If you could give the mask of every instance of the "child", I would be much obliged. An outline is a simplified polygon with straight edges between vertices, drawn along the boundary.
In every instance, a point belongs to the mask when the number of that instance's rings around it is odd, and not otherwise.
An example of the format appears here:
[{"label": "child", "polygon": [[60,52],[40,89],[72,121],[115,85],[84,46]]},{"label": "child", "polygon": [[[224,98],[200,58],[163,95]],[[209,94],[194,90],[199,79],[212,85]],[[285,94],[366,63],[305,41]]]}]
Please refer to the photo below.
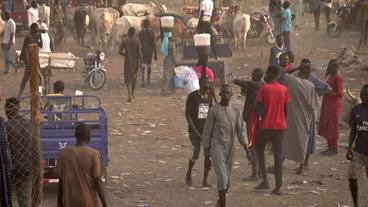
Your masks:
[{"label": "child", "polygon": [[288,48],[284,47],[284,41],[282,36],[277,36],[276,39],[276,45],[273,46],[270,50],[270,54],[269,65],[272,66],[278,66],[279,64],[279,59],[280,55],[286,53],[287,49]]}]

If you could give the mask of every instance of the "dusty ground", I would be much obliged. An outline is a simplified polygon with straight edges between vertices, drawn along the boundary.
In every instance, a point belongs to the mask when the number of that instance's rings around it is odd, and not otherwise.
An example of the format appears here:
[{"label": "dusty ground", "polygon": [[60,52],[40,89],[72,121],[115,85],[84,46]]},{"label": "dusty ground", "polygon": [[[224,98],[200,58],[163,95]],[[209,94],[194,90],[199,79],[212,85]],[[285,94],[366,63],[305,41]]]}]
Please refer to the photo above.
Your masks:
[{"label": "dusty ground", "polygon": [[[73,94],[76,89],[81,90],[88,94],[94,94],[102,98],[103,106],[109,113],[109,158],[107,193],[110,205],[115,207],[128,206],[144,206],[144,204],[155,207],[172,206],[184,207],[193,206],[214,206],[217,196],[216,188],[212,188],[208,191],[201,190],[201,183],[203,168],[203,158],[199,160],[194,172],[194,189],[189,189],[184,182],[189,152],[187,129],[184,113],[186,94],[179,91],[175,95],[164,97],[159,94],[161,76],[160,61],[154,63],[153,80],[152,86],[144,89],[138,88],[135,101],[131,104],[126,104],[127,94],[125,87],[122,83],[123,60],[121,56],[115,55],[107,58],[105,65],[108,70],[108,80],[105,88],[97,92],[89,89],[80,74],[83,64],[79,62],[77,72],[67,71],[54,71],[53,81],[62,79],[66,84],[66,94]],[[252,190],[257,183],[242,182],[243,178],[249,175],[251,171],[243,151],[238,147],[232,185],[228,195],[228,206],[233,207],[253,206],[257,207],[300,206],[351,206],[350,197],[346,174],[349,162],[345,161],[345,151],[343,147],[346,146],[348,129],[342,128],[340,141],[341,145],[340,152],[337,157],[324,157],[317,153],[311,157],[310,169],[305,176],[299,176],[295,174],[296,163],[287,161],[284,168],[284,196],[276,196],[270,195],[270,191],[258,192]],[[344,32],[339,39],[331,39],[327,37],[324,28],[319,32],[315,33],[311,23],[312,16],[306,13],[305,24],[302,30],[294,31],[292,37],[292,47],[296,57],[296,62],[305,57],[310,57],[319,75],[323,73],[329,59],[335,57],[342,47],[357,43],[359,39],[359,34],[355,32]],[[248,78],[252,68],[260,65],[261,52],[265,57],[261,67],[265,68],[268,57],[269,46],[254,40],[250,40],[246,51],[235,51],[232,61],[234,77]],[[3,97],[16,96],[23,73],[13,74],[6,76],[0,76],[0,90]],[[368,82],[368,72],[357,71],[347,73],[343,72],[345,83],[356,90]],[[56,187],[51,185],[45,187],[44,206],[56,206]],[[70,51],[81,57],[90,49],[77,47],[70,39],[61,50]],[[363,205],[368,206],[367,189],[367,178],[363,175],[360,184],[360,197]],[[235,93],[232,102],[240,108],[243,100],[235,86]],[[324,139],[318,139],[318,151],[322,151],[326,147]],[[212,185],[216,186],[215,173],[211,171],[209,180]],[[23,38],[17,38],[17,48],[19,48]],[[363,61],[368,62],[367,55],[361,55]],[[272,158],[268,155],[268,163],[272,163]],[[271,185],[275,181],[270,174]]]}]

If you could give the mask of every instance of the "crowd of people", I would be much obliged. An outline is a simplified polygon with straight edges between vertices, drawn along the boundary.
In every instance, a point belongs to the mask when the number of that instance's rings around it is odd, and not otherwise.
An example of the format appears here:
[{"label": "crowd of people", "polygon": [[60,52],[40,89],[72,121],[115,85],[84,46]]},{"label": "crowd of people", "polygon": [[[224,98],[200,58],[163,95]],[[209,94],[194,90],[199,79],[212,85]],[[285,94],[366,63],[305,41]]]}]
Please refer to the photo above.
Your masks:
[{"label": "crowd of people", "polygon": [[[273,172],[276,180],[272,194],[283,195],[283,164],[285,160],[292,160],[299,163],[296,173],[301,175],[307,170],[310,157],[316,150],[316,134],[326,138],[328,148],[321,153],[326,156],[333,156],[338,153],[339,121],[342,106],[343,88],[343,79],[339,72],[339,67],[335,58],[329,61],[325,76],[329,79],[325,82],[313,73],[312,61],[303,58],[298,66],[294,65],[294,55],[291,50],[290,33],[292,29],[292,14],[289,1],[270,0],[269,12],[275,24],[276,43],[270,50],[269,65],[266,70],[257,68],[252,71],[250,80],[235,79],[233,83],[239,86],[245,98],[243,113],[230,103],[234,92],[230,84],[221,85],[218,103],[214,87],[215,78],[212,70],[207,66],[210,49],[217,58],[212,29],[213,0],[202,0],[199,7],[198,34],[210,34],[210,45],[197,45],[198,63],[193,69],[198,77],[199,89],[191,92],[187,97],[185,115],[188,125],[189,140],[192,148],[192,153],[189,159],[185,182],[188,186],[193,186],[192,171],[203,147],[204,159],[203,187],[209,187],[208,178],[212,166],[217,178],[218,199],[216,203],[217,207],[226,207],[226,195],[230,188],[236,142],[238,140],[252,166],[252,173],[245,181],[260,181],[255,190],[265,190],[270,189],[267,172]],[[8,122],[0,119],[1,173],[0,204],[7,207],[12,206],[11,191],[14,190],[20,207],[27,207],[31,205],[32,178],[32,166],[25,166],[18,163],[32,163],[31,147],[30,121],[19,115],[20,111],[20,98],[29,79],[28,45],[36,42],[42,51],[50,52],[60,45],[61,37],[55,35],[55,42],[49,37],[47,25],[37,23],[36,6],[33,1],[29,10],[29,20],[30,34],[25,37],[20,57],[26,66],[18,97],[13,97],[6,100],[5,109]],[[89,147],[91,131],[86,125],[82,124],[75,128],[76,145],[62,149],[55,170],[59,177],[58,206],[97,206],[98,197],[104,207],[107,203],[101,180],[103,169],[98,151]],[[133,102],[139,70],[141,70],[142,88],[151,84],[151,70],[152,58],[157,59],[157,52],[154,33],[150,28],[150,22],[146,19],[143,23],[143,30],[138,33],[132,26],[128,31],[128,38],[123,41],[119,49],[119,54],[124,56],[124,82],[127,86],[128,96],[127,102]],[[350,162],[348,178],[354,206],[358,206],[358,179],[362,168],[368,166],[368,85],[364,85],[360,92],[361,103],[353,108],[350,119],[351,132],[346,157]],[[172,40],[172,29],[170,17],[162,17],[162,41],[159,50],[163,56],[162,95],[169,95],[175,92],[175,67],[181,65],[176,56],[176,45]],[[15,41],[15,22],[10,18],[10,14],[7,10],[4,14],[6,21],[2,47],[4,51],[5,73],[9,74],[10,66],[16,67],[8,52]],[[63,30],[63,16],[59,1],[56,0],[51,23],[57,30]],[[319,31],[319,16],[321,1],[311,0],[310,5],[316,21],[315,29]],[[272,145],[274,165],[266,169],[265,150],[268,144]],[[300,28],[302,11],[301,1],[296,0],[296,28]],[[63,95],[64,83],[57,81],[54,86],[56,94]],[[332,1],[324,1],[327,22],[331,22],[329,15]],[[318,112],[318,96],[323,96],[319,124],[317,126]],[[17,174],[12,169],[24,169],[22,174]],[[18,149],[29,146],[25,152],[20,153]],[[19,129],[29,129],[21,133]],[[14,183],[8,180],[22,181]],[[145,73],[147,67],[147,81]],[[76,185],[75,178],[79,181]]]},{"label": "crowd of people", "polygon": [[[308,59],[302,59],[299,65],[286,68],[289,64],[289,59],[294,58],[293,52],[282,51],[277,64],[273,64],[274,56],[270,57],[270,65],[264,73],[262,69],[257,68],[252,71],[251,80],[234,79],[233,83],[241,87],[242,94],[246,97],[242,115],[231,105],[232,87],[228,85],[222,85],[220,94],[221,100],[217,105],[212,102],[213,93],[208,86],[208,76],[201,76],[200,81],[200,89],[191,93],[188,97],[186,105],[186,114],[189,136],[193,152],[190,158],[186,179],[186,184],[192,186],[191,172],[194,165],[199,156],[200,143],[204,151],[204,169],[203,188],[209,185],[207,181],[209,171],[213,165],[217,178],[219,197],[217,206],[226,207],[226,193],[229,189],[231,173],[234,162],[234,140],[237,136],[240,143],[246,151],[246,155],[252,166],[252,174],[243,180],[250,181],[262,180],[255,190],[265,190],[269,188],[267,176],[268,171],[274,173],[276,182],[273,194],[282,195],[283,175],[283,161],[290,160],[300,163],[300,167],[296,169],[296,174],[303,175],[305,170],[309,169],[308,165],[310,157],[316,150],[316,138],[317,134],[326,139],[328,148],[320,153],[325,156],[333,156],[338,153],[339,123],[343,93],[343,79],[338,71],[339,67],[335,59],[330,60],[325,74],[328,78],[326,82],[318,78],[313,72],[312,62]],[[363,167],[367,165],[368,144],[367,140],[368,98],[367,100],[368,85],[364,85],[360,94],[362,103],[353,108],[350,122],[351,130],[347,159],[351,160],[349,170],[349,180],[354,203],[354,206],[358,206],[357,195],[357,179]],[[274,165],[266,169],[264,152],[266,146],[271,142],[274,159]],[[317,128],[318,96],[323,96],[319,124]],[[279,35],[278,40],[279,48],[283,45],[283,39]],[[352,150],[353,143],[356,147]],[[243,133],[245,128],[247,133]]]}]

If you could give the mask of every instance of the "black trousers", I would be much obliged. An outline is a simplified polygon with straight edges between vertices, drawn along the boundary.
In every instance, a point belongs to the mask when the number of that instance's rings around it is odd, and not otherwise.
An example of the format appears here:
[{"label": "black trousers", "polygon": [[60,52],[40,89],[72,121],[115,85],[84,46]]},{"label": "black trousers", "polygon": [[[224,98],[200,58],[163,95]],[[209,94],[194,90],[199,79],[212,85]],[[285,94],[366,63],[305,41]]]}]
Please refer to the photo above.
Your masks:
[{"label": "black trousers", "polygon": [[284,132],[284,130],[263,129],[259,129],[256,139],[256,147],[257,155],[259,163],[259,169],[262,177],[266,182],[267,178],[265,167],[265,157],[264,153],[267,143],[271,141],[272,143],[274,158],[275,177],[276,183],[276,188],[280,187],[282,186],[283,170],[283,164],[281,152],[282,152],[282,147]]},{"label": "black trousers", "polygon": [[313,11],[313,12],[315,23],[315,31],[319,31],[320,23],[320,8],[317,9]]}]

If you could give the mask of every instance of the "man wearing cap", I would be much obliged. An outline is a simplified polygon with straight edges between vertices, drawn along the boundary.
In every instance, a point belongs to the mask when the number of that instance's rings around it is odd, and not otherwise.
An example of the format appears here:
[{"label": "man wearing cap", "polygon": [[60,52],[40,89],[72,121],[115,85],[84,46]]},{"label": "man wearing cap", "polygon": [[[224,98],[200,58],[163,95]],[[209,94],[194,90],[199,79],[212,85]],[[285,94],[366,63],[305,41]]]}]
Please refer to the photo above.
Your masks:
[{"label": "man wearing cap", "polygon": [[10,16],[10,12],[6,11],[4,13],[5,20],[4,31],[2,46],[4,52],[5,68],[4,74],[8,74],[10,65],[11,65],[15,68],[16,67],[14,63],[11,58],[10,51],[13,44],[15,44],[15,38],[16,26],[14,21]]},{"label": "man wearing cap", "polygon": [[40,48],[39,52],[52,52],[53,50],[53,43],[51,38],[47,31],[48,31],[48,27],[47,27],[46,23],[42,23],[40,27],[42,43],[42,48]]}]

